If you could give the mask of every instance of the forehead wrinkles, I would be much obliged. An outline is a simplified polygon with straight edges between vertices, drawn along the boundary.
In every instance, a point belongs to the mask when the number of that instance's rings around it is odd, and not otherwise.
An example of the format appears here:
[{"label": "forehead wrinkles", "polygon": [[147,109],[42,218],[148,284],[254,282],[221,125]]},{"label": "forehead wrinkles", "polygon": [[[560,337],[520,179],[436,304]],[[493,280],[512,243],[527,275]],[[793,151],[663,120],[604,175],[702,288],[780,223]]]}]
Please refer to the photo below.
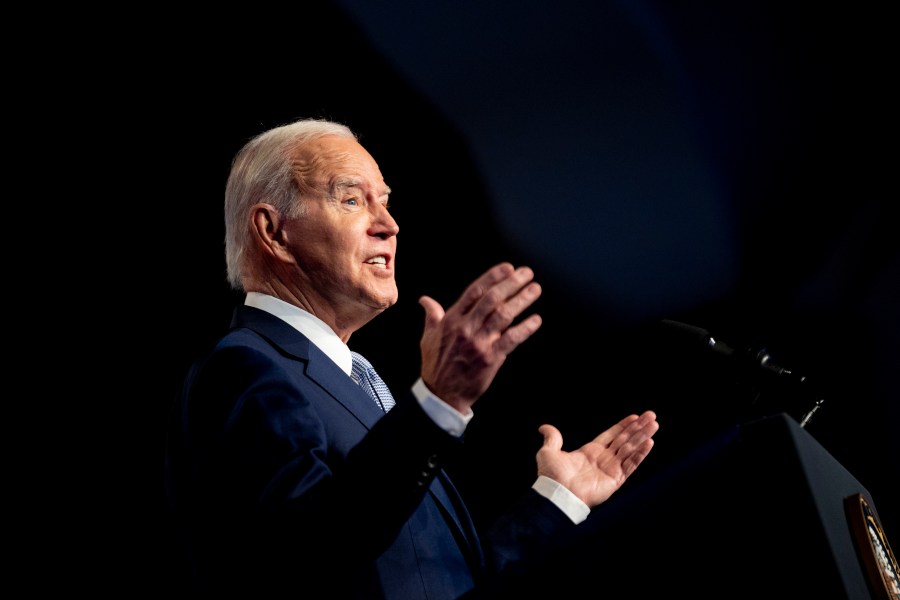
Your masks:
[{"label": "forehead wrinkles", "polygon": [[317,144],[313,144],[309,147],[304,148],[295,154],[292,167],[299,190],[301,194],[324,195],[332,196],[338,186],[346,186],[359,181],[359,177],[353,174],[357,171],[352,166],[356,155],[348,151],[324,148]]}]

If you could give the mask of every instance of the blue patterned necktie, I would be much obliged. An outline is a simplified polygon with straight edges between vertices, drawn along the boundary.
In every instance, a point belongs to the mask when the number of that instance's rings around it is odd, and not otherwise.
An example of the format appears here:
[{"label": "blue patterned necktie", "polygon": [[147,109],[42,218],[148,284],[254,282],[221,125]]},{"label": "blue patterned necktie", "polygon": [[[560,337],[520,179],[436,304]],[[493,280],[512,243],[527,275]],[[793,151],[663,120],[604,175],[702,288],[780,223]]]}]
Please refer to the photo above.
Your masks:
[{"label": "blue patterned necktie", "polygon": [[374,369],[370,362],[358,353],[351,351],[352,363],[351,378],[360,385],[385,413],[395,405],[395,401],[385,383]]}]

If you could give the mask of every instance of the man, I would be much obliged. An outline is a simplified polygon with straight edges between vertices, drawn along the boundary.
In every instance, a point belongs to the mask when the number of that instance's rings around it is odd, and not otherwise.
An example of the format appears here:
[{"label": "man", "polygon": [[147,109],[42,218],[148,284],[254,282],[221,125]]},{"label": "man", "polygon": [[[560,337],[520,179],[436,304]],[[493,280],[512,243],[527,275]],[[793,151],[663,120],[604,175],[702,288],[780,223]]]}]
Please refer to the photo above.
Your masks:
[{"label": "man", "polygon": [[245,304],[236,308],[231,329],[188,374],[172,427],[167,465],[168,494],[186,543],[197,592],[264,597],[282,593],[304,598],[313,589],[330,598],[448,599],[502,589],[497,582],[525,572],[551,548],[550,539],[571,533],[593,507],[608,499],[650,453],[658,426],[654,412],[628,416],[577,451],[563,452],[561,433],[549,424],[539,428],[545,439],[537,455],[537,482],[491,531],[476,532],[462,499],[440,466],[459,449],[475,403],[488,388],[508,355],[542,326],[537,314],[520,317],[542,293],[531,269],[499,263],[476,279],[447,311],[431,297],[419,298],[425,313],[421,377],[395,401],[384,387],[371,396],[363,389],[365,373],[347,345],[353,333],[398,300],[394,271],[399,227],[389,212],[389,190],[375,161],[346,126],[326,121],[303,120],[267,131],[250,141],[236,156],[227,182],[225,201],[227,273],[231,286],[246,293]]}]

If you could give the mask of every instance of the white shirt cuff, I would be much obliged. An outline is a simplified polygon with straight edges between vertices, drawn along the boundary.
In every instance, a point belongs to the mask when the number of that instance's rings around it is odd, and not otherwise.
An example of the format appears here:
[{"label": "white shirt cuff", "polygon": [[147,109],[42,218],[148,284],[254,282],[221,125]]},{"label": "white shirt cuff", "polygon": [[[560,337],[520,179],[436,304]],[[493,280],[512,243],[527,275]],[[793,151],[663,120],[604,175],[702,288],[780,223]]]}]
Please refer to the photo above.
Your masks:
[{"label": "white shirt cuff", "polygon": [[412,387],[412,392],[427,415],[440,427],[452,435],[458,437],[462,436],[469,422],[474,417],[474,412],[470,410],[467,416],[461,413],[436,396],[429,390],[420,376]]},{"label": "white shirt cuff", "polygon": [[564,486],[552,479],[545,476],[539,476],[533,485],[532,488],[555,504],[561,510],[576,524],[583,522],[590,513],[590,508],[582,501]]}]

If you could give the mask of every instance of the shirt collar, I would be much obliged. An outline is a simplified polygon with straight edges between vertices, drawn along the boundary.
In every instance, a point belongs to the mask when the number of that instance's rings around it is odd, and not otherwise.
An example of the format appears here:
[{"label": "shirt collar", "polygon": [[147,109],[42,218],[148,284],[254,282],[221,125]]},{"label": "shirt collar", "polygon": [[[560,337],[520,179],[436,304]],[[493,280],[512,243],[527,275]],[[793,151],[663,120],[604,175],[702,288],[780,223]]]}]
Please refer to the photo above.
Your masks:
[{"label": "shirt collar", "polygon": [[248,292],[245,299],[244,304],[267,312],[281,319],[304,335],[344,371],[350,376],[352,365],[352,359],[349,348],[334,332],[325,322],[305,310],[269,295],[257,292]]}]

